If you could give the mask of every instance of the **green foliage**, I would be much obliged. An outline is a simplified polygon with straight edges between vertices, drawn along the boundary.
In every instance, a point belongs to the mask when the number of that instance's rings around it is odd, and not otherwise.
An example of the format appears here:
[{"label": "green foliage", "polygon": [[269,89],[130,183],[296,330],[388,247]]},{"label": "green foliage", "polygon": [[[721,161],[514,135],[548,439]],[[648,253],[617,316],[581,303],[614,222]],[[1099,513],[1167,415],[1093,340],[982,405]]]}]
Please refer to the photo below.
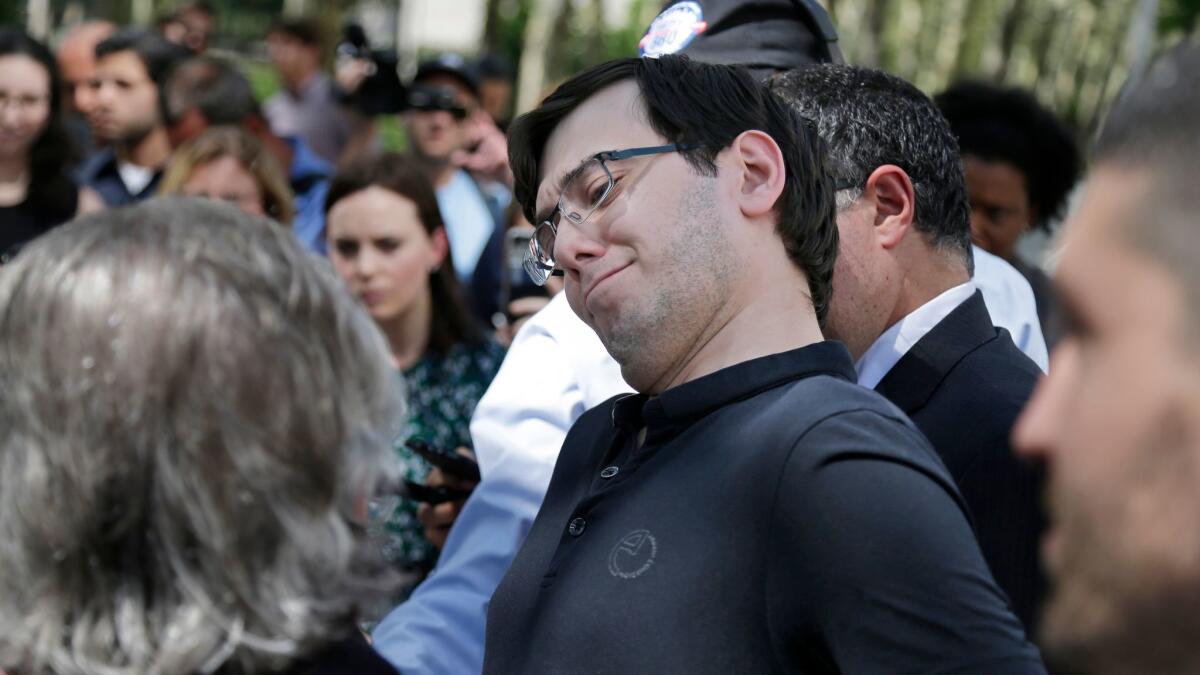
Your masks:
[{"label": "green foliage", "polygon": [[1164,0],[1164,4],[1160,12],[1159,28],[1161,33],[1167,35],[1178,33],[1182,33],[1186,35],[1194,35],[1200,18],[1200,0]]},{"label": "green foliage", "polygon": [[390,152],[405,152],[409,148],[405,128],[398,116],[392,115],[376,117],[376,130],[383,149]]},{"label": "green foliage", "polygon": [[0,2],[0,25],[6,25],[24,24],[25,20],[25,13],[23,4],[16,2]]},{"label": "green foliage", "polygon": [[588,67],[611,59],[636,56],[638,44],[660,3],[649,3],[645,0],[633,0],[630,5],[626,23],[612,29],[604,24],[601,12],[601,3],[597,0],[566,0],[555,22],[554,38],[551,42],[547,78],[550,82],[563,79]]},{"label": "green foliage", "polygon": [[[625,23],[614,28],[605,26],[602,15],[602,3],[597,0],[564,0],[559,13],[554,20],[553,36],[549,46],[547,81],[551,82],[568,76],[591,65],[615,58],[636,55],[637,45],[660,3],[643,0],[632,0]],[[505,55],[518,68],[525,36],[525,30],[532,12],[533,0],[488,0],[488,22],[485,28],[484,44],[487,50]]]},{"label": "green foliage", "polygon": [[505,56],[518,69],[524,37],[525,28],[532,10],[532,0],[488,0],[489,20],[485,28],[484,44],[488,51]]},{"label": "green foliage", "polygon": [[281,84],[277,73],[270,63],[261,60],[245,59],[239,61],[239,66],[249,81],[256,97],[260,101],[264,101],[280,89]]}]

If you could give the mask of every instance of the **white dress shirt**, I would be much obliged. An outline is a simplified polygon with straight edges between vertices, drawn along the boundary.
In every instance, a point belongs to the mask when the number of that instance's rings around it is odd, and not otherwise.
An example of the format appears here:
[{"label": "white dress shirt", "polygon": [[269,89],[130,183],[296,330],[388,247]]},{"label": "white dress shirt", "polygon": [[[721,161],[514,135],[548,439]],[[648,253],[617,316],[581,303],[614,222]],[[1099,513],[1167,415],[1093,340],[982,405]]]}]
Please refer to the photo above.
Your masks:
[{"label": "white dress shirt", "polygon": [[974,282],[983,295],[989,314],[995,326],[1005,328],[1018,348],[1033,360],[1043,372],[1048,372],[1048,351],[1037,314],[1036,303],[1031,286],[1021,273],[1006,261],[973,245],[975,264]]},{"label": "white dress shirt", "polygon": [[492,384],[477,407],[471,423],[472,436],[483,479],[468,500],[451,531],[434,573],[415,590],[410,599],[392,611],[374,631],[374,647],[405,675],[479,673],[482,668],[486,616],[489,600],[523,541],[542,502],[567,431],[582,413],[619,393],[631,391],[595,333],[574,314],[562,293],[521,328]]},{"label": "white dress shirt", "polygon": [[855,364],[859,384],[873,390],[883,378],[914,345],[956,308],[975,293],[976,285],[969,281],[945,291],[910,313],[887,329],[863,354]]}]

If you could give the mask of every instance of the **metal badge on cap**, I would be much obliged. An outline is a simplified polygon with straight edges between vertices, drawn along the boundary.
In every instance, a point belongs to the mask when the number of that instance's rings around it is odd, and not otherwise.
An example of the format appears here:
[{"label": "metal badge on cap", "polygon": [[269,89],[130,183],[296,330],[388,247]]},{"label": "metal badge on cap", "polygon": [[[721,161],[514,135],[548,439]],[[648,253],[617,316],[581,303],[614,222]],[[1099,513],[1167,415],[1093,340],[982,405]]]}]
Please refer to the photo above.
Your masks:
[{"label": "metal badge on cap", "polygon": [[684,48],[698,35],[704,32],[708,26],[703,17],[703,10],[698,2],[684,1],[666,8],[653,20],[639,44],[639,56],[654,58],[667,54],[672,54]]}]

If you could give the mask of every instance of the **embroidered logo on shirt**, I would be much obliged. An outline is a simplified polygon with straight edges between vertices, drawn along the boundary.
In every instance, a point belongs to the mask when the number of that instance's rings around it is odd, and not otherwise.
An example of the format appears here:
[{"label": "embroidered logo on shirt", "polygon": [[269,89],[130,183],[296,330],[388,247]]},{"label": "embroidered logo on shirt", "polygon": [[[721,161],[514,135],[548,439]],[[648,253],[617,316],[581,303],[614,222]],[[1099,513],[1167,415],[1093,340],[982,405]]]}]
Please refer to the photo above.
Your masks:
[{"label": "embroidered logo on shirt", "polygon": [[653,564],[657,551],[657,543],[655,537],[647,530],[636,530],[624,536],[611,551],[609,558],[609,571],[615,577],[623,579],[634,579],[645,573]]}]

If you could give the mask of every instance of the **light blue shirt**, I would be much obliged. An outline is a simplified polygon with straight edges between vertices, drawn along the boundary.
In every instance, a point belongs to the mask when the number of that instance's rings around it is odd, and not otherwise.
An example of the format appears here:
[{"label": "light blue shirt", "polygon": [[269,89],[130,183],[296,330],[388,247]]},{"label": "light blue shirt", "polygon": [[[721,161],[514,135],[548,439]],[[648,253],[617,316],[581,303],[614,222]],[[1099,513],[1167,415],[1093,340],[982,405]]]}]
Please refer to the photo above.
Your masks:
[{"label": "light blue shirt", "polygon": [[293,151],[292,163],[289,169],[289,180],[294,193],[295,214],[293,220],[293,229],[296,235],[308,249],[322,255],[326,254],[324,207],[329,188],[329,177],[333,172],[333,167],[320,158],[299,137],[283,137]]},{"label": "light blue shirt", "polygon": [[1006,261],[976,246],[972,246],[975,264],[974,283],[981,292],[994,325],[1006,329],[1017,347],[1034,361],[1044,373],[1049,371],[1048,351],[1036,309],[1036,303],[1031,286],[1022,274]]},{"label": "light blue shirt", "polygon": [[439,208],[444,221],[451,251],[452,264],[460,280],[466,282],[470,280],[495,227],[495,223],[480,189],[465,171],[457,170],[447,184],[437,189],[436,195]]}]

